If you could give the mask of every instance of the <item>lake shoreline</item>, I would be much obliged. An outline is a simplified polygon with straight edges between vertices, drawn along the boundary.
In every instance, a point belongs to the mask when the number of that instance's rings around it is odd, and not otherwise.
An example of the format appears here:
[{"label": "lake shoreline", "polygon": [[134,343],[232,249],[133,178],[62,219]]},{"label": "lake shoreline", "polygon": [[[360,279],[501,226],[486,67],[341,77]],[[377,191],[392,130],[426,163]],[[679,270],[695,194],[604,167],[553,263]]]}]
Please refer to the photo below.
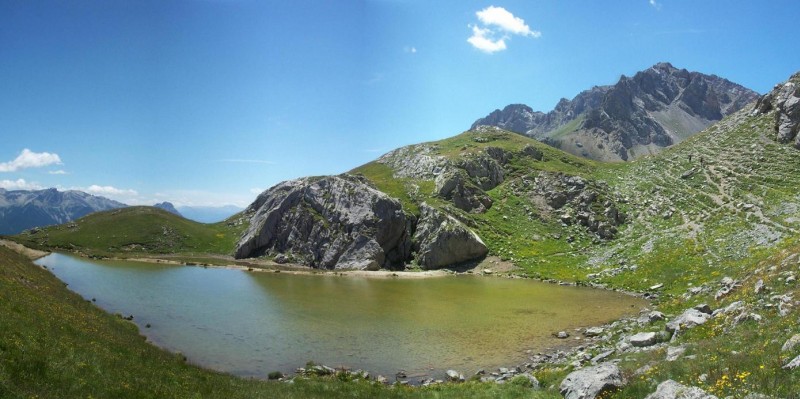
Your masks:
[{"label": "lake shoreline", "polygon": [[[565,339],[556,344],[534,350],[520,350],[517,360],[509,359],[508,363],[517,365],[508,367],[487,366],[486,372],[480,374],[478,370],[460,370],[456,367],[452,368],[460,373],[465,373],[466,379],[475,378],[491,379],[491,381],[505,381],[515,376],[531,372],[544,365],[557,363],[580,351],[599,343],[597,338],[584,337],[580,334],[583,327],[568,331],[571,335],[569,339]],[[278,270],[276,272],[301,275],[311,275],[392,278],[396,277],[415,278],[441,277],[451,275],[472,275],[479,276],[483,273],[474,273],[447,271],[417,272],[367,271],[320,271],[311,269],[307,270]],[[427,372],[410,374],[406,377],[391,375],[379,379],[386,383],[394,382],[415,385],[425,385],[433,383],[448,382],[447,378],[441,376],[451,369],[438,367]],[[193,265],[171,259],[155,258],[106,258],[105,260],[133,261],[154,264],[182,266],[196,266],[245,271],[275,273],[277,270],[254,268],[238,265]],[[268,375],[243,375],[219,370],[211,366],[188,359],[189,362],[206,369],[230,374],[240,378],[268,379]],[[275,370],[290,378],[307,375],[308,371],[303,371],[303,364],[296,368],[287,370]],[[493,273],[482,275],[486,277],[521,278],[516,275],[503,275]],[[603,326],[632,317],[630,315],[604,322]],[[155,342],[148,340],[149,343],[161,349],[176,353]],[[324,368],[343,372],[351,369],[341,366],[337,368]],[[141,335],[145,333],[144,327],[135,323]],[[369,373],[376,379],[382,374]],[[398,370],[398,375],[404,375],[404,370]],[[577,284],[562,284],[557,285],[580,286]],[[79,257],[91,259],[88,255]]]}]

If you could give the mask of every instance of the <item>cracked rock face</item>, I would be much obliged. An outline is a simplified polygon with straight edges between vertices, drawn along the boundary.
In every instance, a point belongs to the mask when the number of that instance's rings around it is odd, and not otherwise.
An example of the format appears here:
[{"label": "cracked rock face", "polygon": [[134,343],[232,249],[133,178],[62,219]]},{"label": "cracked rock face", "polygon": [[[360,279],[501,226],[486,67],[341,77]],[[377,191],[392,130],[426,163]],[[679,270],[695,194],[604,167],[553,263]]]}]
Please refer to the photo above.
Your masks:
[{"label": "cracked rock face", "polygon": [[781,143],[792,143],[795,148],[800,149],[800,135],[797,134],[800,130],[800,72],[793,75],[786,83],[778,85],[770,92],[760,98],[755,107],[755,112],[762,114],[775,111],[775,131],[777,141]]},{"label": "cracked rock face", "polygon": [[417,255],[417,260],[422,269],[437,269],[448,265],[461,263],[466,261],[485,256],[489,250],[478,236],[467,227],[456,219],[437,210],[424,203],[420,207],[421,215],[413,239]]},{"label": "cracked rock face", "polygon": [[283,182],[262,193],[246,212],[253,214],[250,226],[237,244],[235,258],[243,258],[257,256],[267,253],[290,253],[294,259],[314,267],[328,269],[375,269],[400,265],[410,256],[411,243],[410,238],[414,219],[403,212],[400,202],[377,190],[364,178],[344,174],[319,178],[305,178]]}]

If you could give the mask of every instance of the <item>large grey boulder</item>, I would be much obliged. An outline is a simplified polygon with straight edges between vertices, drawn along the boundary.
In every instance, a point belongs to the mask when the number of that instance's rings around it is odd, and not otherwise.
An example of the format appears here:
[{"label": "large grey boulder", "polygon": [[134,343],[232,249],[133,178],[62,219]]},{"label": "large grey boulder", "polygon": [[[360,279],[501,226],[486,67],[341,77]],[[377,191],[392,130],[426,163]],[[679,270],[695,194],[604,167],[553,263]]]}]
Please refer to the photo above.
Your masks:
[{"label": "large grey boulder", "polygon": [[593,399],[605,394],[613,392],[624,386],[625,380],[620,369],[615,364],[605,363],[600,365],[589,367],[572,372],[564,379],[560,385],[560,393],[567,399]]},{"label": "large grey boulder", "polygon": [[646,347],[654,345],[658,342],[658,335],[654,332],[641,332],[629,337],[629,342],[635,347]]},{"label": "large grey boulder", "polygon": [[666,380],[658,385],[657,390],[644,398],[647,399],[717,399],[717,397],[707,393],[701,389],[696,387],[689,387],[672,380]]},{"label": "large grey boulder", "polygon": [[270,252],[291,253],[293,258],[316,268],[333,269],[375,269],[400,265],[409,258],[411,249],[410,232],[413,226],[413,217],[406,214],[398,201],[377,190],[363,177],[344,174],[336,176],[302,178],[281,183],[262,193],[245,212],[252,215],[249,227],[238,242],[234,257],[241,258],[257,256]]},{"label": "large grey boulder", "polygon": [[442,267],[467,261],[485,256],[489,250],[479,237],[466,226],[454,218],[424,203],[420,207],[421,214],[413,240],[419,265],[424,269],[437,269]]}]

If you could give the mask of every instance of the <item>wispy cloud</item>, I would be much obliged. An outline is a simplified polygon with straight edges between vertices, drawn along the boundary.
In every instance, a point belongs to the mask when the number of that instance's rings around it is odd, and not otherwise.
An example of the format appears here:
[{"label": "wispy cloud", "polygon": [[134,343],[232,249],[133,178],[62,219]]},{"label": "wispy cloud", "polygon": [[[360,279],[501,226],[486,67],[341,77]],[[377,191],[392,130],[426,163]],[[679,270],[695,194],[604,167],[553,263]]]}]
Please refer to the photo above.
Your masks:
[{"label": "wispy cloud", "polygon": [[219,159],[218,162],[235,163],[246,163],[263,164],[274,165],[275,163],[276,162],[267,160],[249,159]]},{"label": "wispy cloud", "polygon": [[262,188],[252,188],[248,191],[250,191],[250,193],[258,195],[262,193],[262,192],[266,190]]},{"label": "wispy cloud", "polygon": [[60,158],[57,154],[48,152],[36,153],[26,148],[13,160],[8,162],[0,163],[0,172],[13,172],[21,169],[42,167],[62,163]]},{"label": "wispy cloud", "polygon": [[541,32],[532,29],[526,24],[524,20],[514,15],[502,7],[490,6],[477,12],[476,15],[482,26],[474,25],[468,25],[472,30],[473,34],[467,40],[472,46],[479,50],[490,54],[495,52],[502,51],[507,49],[506,40],[510,39],[512,35],[527,37],[537,38],[541,37]]},{"label": "wispy cloud", "polygon": [[648,1],[650,5],[651,6],[657,10],[660,10],[662,6],[663,5],[655,0],[648,0]]},{"label": "wispy cloud", "polygon": [[44,188],[40,184],[33,182],[28,182],[23,179],[19,179],[15,180],[0,180],[0,188],[11,190],[38,190]]},{"label": "wispy cloud", "polygon": [[413,54],[417,53],[417,51],[416,47],[412,46],[406,46],[408,47],[404,47],[404,52],[408,53]]},{"label": "wispy cloud", "polygon": [[63,170],[56,170],[54,171],[48,171],[48,174],[55,175],[66,175],[69,173]]},{"label": "wispy cloud", "polygon": [[132,196],[137,196],[138,194],[137,190],[127,189],[122,189],[111,186],[92,185],[85,189],[85,191],[92,194],[108,196],[116,196],[114,197],[125,196],[129,197]]}]

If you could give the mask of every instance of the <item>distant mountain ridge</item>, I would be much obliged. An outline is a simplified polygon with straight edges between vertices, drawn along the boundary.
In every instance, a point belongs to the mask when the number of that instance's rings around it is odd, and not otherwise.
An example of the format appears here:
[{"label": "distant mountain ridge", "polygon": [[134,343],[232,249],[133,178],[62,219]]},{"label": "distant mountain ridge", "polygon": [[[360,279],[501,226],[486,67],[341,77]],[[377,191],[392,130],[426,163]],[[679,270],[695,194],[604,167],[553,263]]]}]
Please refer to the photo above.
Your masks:
[{"label": "distant mountain ridge", "polygon": [[53,187],[49,189],[32,191],[0,189],[0,234],[16,234],[31,228],[66,223],[94,212],[124,207],[128,205],[116,201],[79,191],[59,191]]},{"label": "distant mountain ridge", "polygon": [[183,216],[174,206],[171,202],[169,202],[165,201],[165,202],[158,203],[153,205],[154,207],[162,209],[175,215],[183,217]]},{"label": "distant mountain ridge", "polygon": [[615,85],[596,86],[579,94],[571,100],[561,99],[552,111],[546,113],[535,111],[525,104],[513,104],[497,110],[473,123],[471,130],[481,126],[495,126],[531,137],[571,153],[591,159],[608,161],[629,160],[644,155],[656,153],[665,147],[675,144],[696,133],[758,99],[758,93],[723,78],[676,68],[668,63],[659,63],[630,77],[622,76]]}]

